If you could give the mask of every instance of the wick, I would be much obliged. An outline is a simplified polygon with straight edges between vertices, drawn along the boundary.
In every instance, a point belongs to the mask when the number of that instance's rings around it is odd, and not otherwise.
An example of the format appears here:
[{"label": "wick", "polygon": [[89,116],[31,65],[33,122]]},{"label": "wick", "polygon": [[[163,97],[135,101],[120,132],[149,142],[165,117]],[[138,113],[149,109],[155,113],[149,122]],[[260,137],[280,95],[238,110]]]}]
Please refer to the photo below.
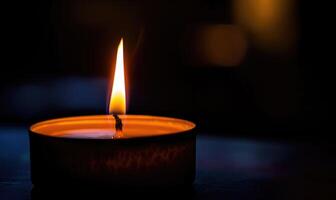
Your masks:
[{"label": "wick", "polygon": [[114,119],[115,117],[116,124],[115,122],[115,127],[116,131],[122,131],[123,127],[122,121],[117,114],[113,114]]}]

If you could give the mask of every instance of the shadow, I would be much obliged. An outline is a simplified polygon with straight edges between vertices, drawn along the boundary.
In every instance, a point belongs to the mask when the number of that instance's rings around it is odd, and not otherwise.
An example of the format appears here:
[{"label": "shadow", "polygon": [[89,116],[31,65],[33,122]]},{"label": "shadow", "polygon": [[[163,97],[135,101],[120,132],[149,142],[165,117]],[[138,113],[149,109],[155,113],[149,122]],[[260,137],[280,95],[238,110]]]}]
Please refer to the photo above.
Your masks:
[{"label": "shadow", "polygon": [[194,199],[195,195],[195,190],[193,186],[188,186],[176,188],[133,188],[125,189],[109,187],[104,187],[100,188],[94,187],[77,187],[75,186],[71,188],[54,187],[46,188],[37,187],[33,187],[31,191],[31,200],[58,199],[93,199],[97,200],[102,199],[149,199],[173,199],[177,197],[185,199]]}]

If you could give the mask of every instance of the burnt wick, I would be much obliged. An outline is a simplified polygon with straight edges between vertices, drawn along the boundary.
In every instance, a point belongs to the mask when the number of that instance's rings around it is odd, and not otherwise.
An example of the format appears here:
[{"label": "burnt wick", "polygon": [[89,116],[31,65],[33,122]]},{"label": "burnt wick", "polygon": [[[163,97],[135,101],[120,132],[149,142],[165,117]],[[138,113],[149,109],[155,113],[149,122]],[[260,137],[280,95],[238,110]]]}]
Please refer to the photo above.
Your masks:
[{"label": "burnt wick", "polygon": [[113,114],[113,118],[114,117],[116,122],[115,123],[115,127],[116,131],[122,131],[123,127],[122,121],[117,114]]}]

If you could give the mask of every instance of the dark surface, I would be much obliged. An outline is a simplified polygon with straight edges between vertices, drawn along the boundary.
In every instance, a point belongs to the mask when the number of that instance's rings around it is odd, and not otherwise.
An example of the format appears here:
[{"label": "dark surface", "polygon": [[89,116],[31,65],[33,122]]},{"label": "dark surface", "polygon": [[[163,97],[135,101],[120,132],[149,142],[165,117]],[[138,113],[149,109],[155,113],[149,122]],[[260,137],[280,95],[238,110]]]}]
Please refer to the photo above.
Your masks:
[{"label": "dark surface", "polygon": [[101,191],[85,189],[62,191],[58,188],[52,188],[54,191],[45,191],[37,189],[32,190],[30,182],[28,135],[25,127],[6,126],[0,129],[0,200],[15,199],[62,199],[80,197],[89,197],[93,199],[112,199],[117,196],[123,199],[128,198],[139,199],[144,197],[163,198],[161,197],[174,198],[183,196],[184,199],[298,199],[336,199],[336,172],[335,147],[323,142],[297,142],[285,140],[279,141],[221,137],[199,135],[197,143],[197,174],[195,184],[190,188],[185,188],[181,191],[172,189],[151,191],[116,191],[111,188],[106,188]]}]

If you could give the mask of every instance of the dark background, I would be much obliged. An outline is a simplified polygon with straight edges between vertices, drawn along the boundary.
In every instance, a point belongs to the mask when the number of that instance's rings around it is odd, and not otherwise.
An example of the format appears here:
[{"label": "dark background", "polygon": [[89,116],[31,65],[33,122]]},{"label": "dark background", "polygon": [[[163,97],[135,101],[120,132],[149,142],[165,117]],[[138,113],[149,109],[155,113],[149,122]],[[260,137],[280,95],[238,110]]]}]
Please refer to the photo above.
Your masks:
[{"label": "dark background", "polygon": [[[1,12],[0,116],[0,199],[65,199],[75,197],[89,197],[85,192],[92,192],[95,199],[106,199],[105,194],[92,191],[68,192],[54,191],[40,192],[31,185],[28,128],[31,124],[41,120],[74,115],[106,114],[109,85],[113,72],[117,47],[120,37],[124,38],[128,107],[127,113],[179,117],[197,123],[196,178],[191,190],[185,190],[184,199],[336,199],[335,187],[336,183],[336,151],[333,138],[334,129],[331,109],[333,105],[335,68],[334,21],[334,6],[332,1],[276,0],[242,0],[202,1],[196,0],[164,1],[146,0],[142,1],[74,0],[34,0],[30,1],[1,1]],[[121,192],[122,199],[158,197],[181,197],[180,192],[151,190],[146,192]],[[113,188],[106,191],[108,198],[119,194]]]},{"label": "dark background", "polygon": [[300,138],[311,137],[323,138],[328,135],[331,123],[329,110],[333,88],[329,46],[332,26],[328,21],[329,17],[321,16],[328,5],[322,4],[310,4],[297,0],[234,0],[212,1],[112,1],[49,0],[45,1],[23,1],[7,3],[3,6],[5,12],[3,30],[2,61],[0,75],[0,120],[2,124],[30,124],[39,120],[64,116],[88,114],[105,114],[106,110],[108,89],[114,67],[116,50],[120,38],[124,37],[125,59],[127,74],[128,114],[147,114],[180,117],[195,121],[200,129],[209,133],[226,134],[243,134],[249,136],[256,136]]}]

